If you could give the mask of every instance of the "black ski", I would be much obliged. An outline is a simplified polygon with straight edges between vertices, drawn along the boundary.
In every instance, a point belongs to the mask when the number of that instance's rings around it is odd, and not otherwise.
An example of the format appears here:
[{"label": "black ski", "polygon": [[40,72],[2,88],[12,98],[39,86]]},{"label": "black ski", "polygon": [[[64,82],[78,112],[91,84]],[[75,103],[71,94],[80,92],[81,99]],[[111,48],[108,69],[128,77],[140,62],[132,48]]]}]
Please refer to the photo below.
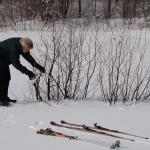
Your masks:
[{"label": "black ski", "polygon": [[49,135],[59,137],[63,137],[71,139],[85,141],[86,142],[95,144],[107,147],[113,149],[121,147],[120,146],[120,141],[119,140],[112,144],[113,143],[111,143],[100,141],[91,140],[87,139],[79,138],[76,136],[72,136],[62,133],[56,132],[52,130],[50,129],[52,128],[48,128],[44,130],[42,129],[38,131],[37,130],[37,134]]},{"label": "black ski", "polygon": [[[132,134],[119,131],[115,130],[113,130],[99,126],[98,127],[96,122],[94,125],[96,127],[86,126],[87,127],[91,129],[96,129],[104,131],[113,132],[114,133],[123,134],[136,137],[141,138],[148,139],[148,137],[145,137],[137,135]],[[85,125],[81,125],[69,123],[62,120],[61,123],[64,124],[75,126],[82,127],[84,128]]]},{"label": "black ski", "polygon": [[84,128],[80,128],[68,126],[63,125],[55,123],[55,122],[52,121],[50,122],[51,124],[52,125],[65,128],[77,130],[87,132],[93,133],[100,134],[108,136],[122,139],[131,141],[135,141],[132,139],[131,139],[123,137],[117,136],[112,134],[104,133],[106,132],[101,132],[88,128],[90,127],[84,126]]}]

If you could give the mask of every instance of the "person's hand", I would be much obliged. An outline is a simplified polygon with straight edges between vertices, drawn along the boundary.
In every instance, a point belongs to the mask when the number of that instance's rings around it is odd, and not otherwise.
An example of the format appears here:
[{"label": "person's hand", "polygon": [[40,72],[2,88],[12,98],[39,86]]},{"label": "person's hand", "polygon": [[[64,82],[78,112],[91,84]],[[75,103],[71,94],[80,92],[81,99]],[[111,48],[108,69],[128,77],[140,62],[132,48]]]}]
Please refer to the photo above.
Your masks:
[{"label": "person's hand", "polygon": [[32,80],[36,78],[36,77],[32,71],[28,70],[28,73],[27,73],[29,77],[30,80]]},{"label": "person's hand", "polygon": [[41,66],[38,64],[37,63],[36,67],[39,71],[40,69],[40,72],[45,73],[45,68]]},{"label": "person's hand", "polygon": [[39,68],[40,72],[45,73],[45,68],[41,66],[39,66],[38,70]]}]

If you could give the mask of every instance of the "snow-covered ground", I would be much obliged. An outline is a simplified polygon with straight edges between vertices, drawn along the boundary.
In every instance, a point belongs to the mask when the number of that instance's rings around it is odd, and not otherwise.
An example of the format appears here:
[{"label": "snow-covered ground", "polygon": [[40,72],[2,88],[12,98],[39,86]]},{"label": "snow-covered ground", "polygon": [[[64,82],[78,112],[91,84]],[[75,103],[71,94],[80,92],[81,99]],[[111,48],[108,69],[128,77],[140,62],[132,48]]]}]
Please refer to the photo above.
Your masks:
[{"label": "snow-covered ground", "polygon": [[[51,128],[56,131],[83,138],[105,141],[112,143],[119,139],[111,137],[89,133],[73,130],[61,128],[50,125],[50,121],[54,121],[58,123],[62,120],[73,123],[82,124],[93,126],[93,123],[97,122],[100,126],[112,129],[143,136],[150,137],[150,103],[141,103],[137,105],[126,106],[121,103],[111,106],[107,103],[103,103],[96,99],[77,100],[76,102],[67,100],[63,101],[58,105],[54,102],[49,102],[51,106],[44,102],[30,101],[23,99],[23,94],[26,90],[26,80],[28,80],[28,76],[22,74],[13,67],[10,66],[12,79],[10,83],[9,95],[12,99],[14,97],[18,99],[18,104],[12,104],[11,103],[12,107],[0,107],[0,134],[1,132],[0,141],[1,145],[0,146],[1,150],[42,150],[40,149],[47,150],[51,149],[54,150],[77,150],[75,149],[82,150],[84,149],[89,150],[104,150],[108,148],[93,144],[88,143],[81,141],[71,140],[57,137],[40,135],[36,134],[36,131],[42,129]],[[122,144],[120,149],[135,150],[150,150],[150,139],[147,140],[123,135],[119,135],[121,136],[131,138],[135,140],[135,142],[120,139]],[[19,32],[9,31],[5,33],[1,32],[0,41],[12,37],[27,37],[31,38],[34,42],[38,42],[37,35],[38,37],[38,32]],[[21,58],[21,64],[28,66],[27,62]],[[36,53],[35,48],[31,51]]]},{"label": "snow-covered ground", "polygon": [[[150,124],[150,104],[144,104],[128,106],[123,106],[122,104],[118,104],[110,107],[109,104],[100,102],[97,100],[82,100],[74,102],[68,100],[58,105],[51,101],[51,106],[43,102],[35,102],[27,101],[19,102],[16,104],[12,104],[12,107],[7,108],[3,107],[0,107],[0,129],[1,137],[0,135],[1,147],[2,150],[8,150],[12,149],[17,150],[47,150],[51,149],[56,150],[62,149],[63,150],[77,150],[75,149],[82,150],[84,149],[89,150],[103,150],[108,148],[101,146],[81,141],[71,140],[63,138],[36,134],[36,131],[42,128],[43,129],[50,128],[55,131],[60,132],[74,136],[79,136],[77,137],[84,138],[105,141],[112,143],[119,139],[111,137],[96,134],[83,132],[75,130],[68,129],[56,127],[50,125],[50,121],[54,121],[59,124],[61,120],[73,123],[82,124],[93,126],[93,123],[97,122],[100,126],[121,131],[139,135],[143,136],[150,137],[150,132],[149,128]],[[135,142],[120,139],[122,144],[120,149],[135,150],[150,150],[150,139],[142,139],[129,136],[120,135],[128,138],[135,139]]]}]

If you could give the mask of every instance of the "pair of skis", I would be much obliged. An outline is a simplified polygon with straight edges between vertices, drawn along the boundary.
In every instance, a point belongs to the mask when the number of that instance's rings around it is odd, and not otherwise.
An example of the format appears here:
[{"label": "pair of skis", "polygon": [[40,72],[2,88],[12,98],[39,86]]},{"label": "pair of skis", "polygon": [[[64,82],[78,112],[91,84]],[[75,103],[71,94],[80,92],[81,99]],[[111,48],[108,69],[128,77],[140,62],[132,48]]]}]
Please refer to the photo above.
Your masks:
[{"label": "pair of skis", "polygon": [[[98,128],[82,125],[80,125],[68,123],[64,121],[61,121],[61,122],[62,124],[59,124],[56,123],[52,121],[51,122],[50,121],[51,125],[59,127],[63,127],[64,128],[77,130],[87,132],[98,134],[99,134],[103,135],[117,138],[131,141],[134,141],[134,139],[127,138],[120,136],[111,134],[106,132],[98,131],[99,130],[107,131],[115,133],[123,134],[132,136],[145,139],[149,139],[146,137],[139,136],[137,135],[129,134],[127,133],[114,130],[107,129],[96,125],[97,127]],[[62,125],[63,124],[72,125],[70,126],[68,126]],[[79,126],[77,127],[72,127],[74,126]],[[80,128],[81,127],[83,128]]]},{"label": "pair of skis", "polygon": [[[108,133],[107,132],[111,132],[114,133],[127,135],[140,138],[147,139],[149,138],[147,137],[145,137],[137,135],[132,134],[119,131],[115,130],[113,130],[99,126],[96,124],[98,123],[94,124],[94,127],[83,125],[69,123],[62,120],[61,122],[62,124],[58,124],[52,121],[49,123],[54,126],[61,127],[65,128],[70,129],[81,131],[93,133],[99,134],[103,135],[117,138],[131,141],[134,141],[134,139],[126,138],[121,136],[115,135]],[[119,140],[114,143],[110,143],[101,141],[97,141],[93,140],[79,138],[75,136],[72,136],[57,132],[54,131],[49,128],[45,130],[41,130],[36,132],[39,134],[50,135],[52,136],[65,137],[70,139],[79,140],[91,143],[96,144],[114,149],[120,147],[120,142]],[[61,125],[63,124],[67,124],[65,125]],[[105,132],[101,132],[103,131],[107,131]]]},{"label": "pair of skis", "polygon": [[[99,126],[98,127],[97,123],[94,123],[94,127],[82,125],[74,124],[66,122],[62,120],[61,123],[64,124],[73,126],[82,127],[84,129],[89,129],[93,131],[94,133],[96,129],[97,130],[109,132],[120,134],[128,135],[131,136],[145,139],[148,139],[148,137],[145,137],[137,135],[132,134],[119,131],[115,130],[113,130]],[[133,141],[135,140],[130,140]],[[118,138],[120,138],[119,136]]]},{"label": "pair of skis", "polygon": [[78,140],[90,143],[95,144],[102,146],[107,147],[111,149],[119,148],[120,146],[120,141],[119,140],[114,143],[105,142],[98,140],[100,141],[86,139],[77,137],[78,136],[72,136],[65,134],[53,131],[53,130],[50,129],[52,128],[48,128],[44,130],[42,129],[38,131],[37,130],[37,134],[49,135],[58,137],[62,137],[69,138],[71,140]]}]

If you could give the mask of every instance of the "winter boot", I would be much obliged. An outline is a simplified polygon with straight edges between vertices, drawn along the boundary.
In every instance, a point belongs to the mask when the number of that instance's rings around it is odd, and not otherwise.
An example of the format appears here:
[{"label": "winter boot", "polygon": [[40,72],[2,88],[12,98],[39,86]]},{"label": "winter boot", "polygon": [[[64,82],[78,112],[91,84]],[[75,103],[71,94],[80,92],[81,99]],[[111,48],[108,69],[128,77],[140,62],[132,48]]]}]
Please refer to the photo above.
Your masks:
[{"label": "winter boot", "polygon": [[9,107],[11,105],[7,102],[4,102],[0,100],[0,106],[4,106]]}]

